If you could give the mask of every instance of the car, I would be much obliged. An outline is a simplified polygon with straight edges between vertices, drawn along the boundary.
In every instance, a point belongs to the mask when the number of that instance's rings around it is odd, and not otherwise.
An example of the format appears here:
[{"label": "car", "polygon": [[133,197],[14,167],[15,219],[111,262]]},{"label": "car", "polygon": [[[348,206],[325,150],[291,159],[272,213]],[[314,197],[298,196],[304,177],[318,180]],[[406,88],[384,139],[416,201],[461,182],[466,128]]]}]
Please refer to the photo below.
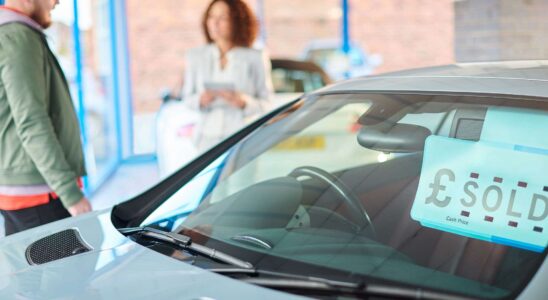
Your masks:
[{"label": "car", "polygon": [[[254,299],[344,298],[421,299],[548,299],[548,247],[548,189],[547,184],[548,152],[548,60],[460,64],[399,72],[344,81],[321,89],[268,113],[222,142],[141,195],[108,209],[66,219],[0,239],[0,298],[57,299],[61,298]],[[356,110],[361,111],[352,128],[354,139],[309,139],[300,150],[288,147],[303,137],[334,134],[323,129],[348,132],[347,125],[332,127],[325,124],[347,122],[341,115],[353,116]],[[338,155],[346,148],[356,149],[354,156]]]},{"label": "car", "polygon": [[332,80],[320,66],[313,62],[300,60],[290,59],[279,58],[271,60],[272,69],[271,74],[275,95],[273,101],[274,107],[279,106],[296,99],[305,93],[309,93],[332,83]]},{"label": "car", "polygon": [[[162,97],[164,101],[156,117],[156,153],[160,176],[164,177],[174,172],[193,159],[199,154],[192,139],[193,130],[200,119],[199,113],[188,108],[180,98],[174,97],[169,93],[165,93]],[[313,62],[282,58],[275,58],[270,60],[272,68],[271,75],[273,84],[274,94],[271,100],[270,108],[273,109],[296,99],[304,94],[318,89],[332,83],[331,78],[317,65]]]},{"label": "car", "polygon": [[344,53],[341,46],[342,42],[335,39],[318,39],[310,42],[305,48],[300,56],[300,59],[312,61],[321,66],[333,79],[338,80],[363,76],[371,75],[377,67],[381,65],[383,60],[381,54],[368,54],[356,42],[350,42],[348,53]]}]

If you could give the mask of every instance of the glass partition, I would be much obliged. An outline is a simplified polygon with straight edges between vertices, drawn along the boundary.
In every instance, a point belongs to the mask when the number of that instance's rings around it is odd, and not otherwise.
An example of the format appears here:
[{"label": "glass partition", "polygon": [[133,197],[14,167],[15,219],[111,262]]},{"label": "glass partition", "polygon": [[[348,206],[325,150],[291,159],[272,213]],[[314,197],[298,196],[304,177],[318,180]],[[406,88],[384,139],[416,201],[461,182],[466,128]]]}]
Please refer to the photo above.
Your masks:
[{"label": "glass partition", "polygon": [[120,159],[118,152],[120,146],[117,136],[117,100],[115,85],[115,63],[113,55],[113,37],[115,31],[111,24],[111,0],[81,0],[79,1],[61,1],[52,14],[55,23],[46,32],[52,50],[56,54],[68,80],[75,107],[79,116],[88,175],[84,180],[86,192],[93,192],[114,170]]}]

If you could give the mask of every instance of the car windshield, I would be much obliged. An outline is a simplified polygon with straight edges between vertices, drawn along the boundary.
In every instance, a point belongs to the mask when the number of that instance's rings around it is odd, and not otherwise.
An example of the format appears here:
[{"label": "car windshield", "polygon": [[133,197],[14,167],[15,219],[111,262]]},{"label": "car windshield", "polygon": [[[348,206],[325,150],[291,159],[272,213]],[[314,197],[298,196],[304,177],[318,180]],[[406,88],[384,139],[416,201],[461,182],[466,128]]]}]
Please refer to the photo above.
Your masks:
[{"label": "car windshield", "polygon": [[545,175],[548,168],[548,102],[535,99],[508,99],[485,96],[344,94],[314,96],[297,102],[236,144],[168,199],[143,224],[154,224],[189,235],[203,243],[252,263],[258,268],[297,273],[316,277],[390,283],[480,298],[500,298],[515,295],[535,273],[546,254],[548,238],[548,189]]}]

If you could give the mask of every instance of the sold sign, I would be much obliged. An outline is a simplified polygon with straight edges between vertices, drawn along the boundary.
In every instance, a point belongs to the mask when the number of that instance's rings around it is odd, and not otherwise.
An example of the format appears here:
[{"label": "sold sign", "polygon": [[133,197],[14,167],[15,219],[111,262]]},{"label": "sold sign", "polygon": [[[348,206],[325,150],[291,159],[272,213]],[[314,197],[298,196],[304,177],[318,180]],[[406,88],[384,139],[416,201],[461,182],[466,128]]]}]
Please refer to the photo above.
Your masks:
[{"label": "sold sign", "polygon": [[548,177],[546,176],[548,168],[548,155],[540,151],[528,152],[512,145],[486,142],[474,142],[431,135],[426,141],[422,171],[418,189],[410,216],[424,226],[465,236],[540,252],[544,251],[548,243]]}]

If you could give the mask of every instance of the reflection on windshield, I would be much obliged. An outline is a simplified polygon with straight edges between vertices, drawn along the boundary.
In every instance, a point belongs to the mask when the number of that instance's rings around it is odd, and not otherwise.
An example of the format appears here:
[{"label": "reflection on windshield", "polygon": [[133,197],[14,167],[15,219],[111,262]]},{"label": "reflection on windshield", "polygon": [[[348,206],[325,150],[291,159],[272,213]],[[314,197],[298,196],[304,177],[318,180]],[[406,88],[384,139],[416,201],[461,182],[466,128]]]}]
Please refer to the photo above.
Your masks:
[{"label": "reflection on windshield", "polygon": [[[533,236],[535,231],[518,227],[516,233],[504,233],[505,240],[490,238],[501,235],[498,220],[486,223],[484,216],[496,205],[508,207],[508,197],[497,199],[497,189],[483,196],[484,206],[478,205],[462,208],[459,203],[469,204],[471,200],[454,202],[446,209],[442,202],[445,197],[460,199],[477,193],[473,184],[463,189],[454,188],[449,184],[471,174],[482,174],[481,180],[504,179],[497,188],[504,192],[511,182],[527,182],[528,186],[540,186],[540,179],[525,174],[548,164],[547,155],[530,152],[525,154],[515,152],[512,143],[523,145],[540,139],[530,136],[548,131],[548,116],[545,111],[505,108],[512,114],[525,114],[524,121],[541,114],[540,122],[523,127],[535,129],[516,133],[515,140],[497,141],[496,146],[482,147],[494,141],[486,141],[485,133],[506,123],[491,121],[492,112],[497,109],[484,99],[437,97],[435,103],[430,97],[417,95],[331,95],[304,102],[294,111],[266,125],[236,145],[214,165],[215,175],[199,176],[181,190],[180,194],[167,201],[169,208],[162,208],[162,213],[183,206],[182,202],[205,198],[192,214],[178,219],[181,224],[175,231],[188,230],[200,232],[223,247],[237,249],[234,256],[260,253],[255,256],[238,257],[260,267],[268,266],[271,259],[283,259],[289,262],[278,266],[288,273],[295,261],[364,277],[432,288],[469,296],[495,298],[507,296],[517,290],[542,261],[547,241],[537,238],[540,252],[515,245],[525,231]],[[524,154],[533,165],[522,174],[498,166],[488,158],[490,151],[505,151],[507,156],[519,161]],[[429,168],[438,170],[449,164],[457,173],[443,177],[443,188],[439,177],[437,207],[429,206],[432,187]],[[541,211],[534,211],[533,228],[548,227]],[[460,152],[451,154],[438,146],[444,143],[458,143],[463,146]],[[548,199],[548,193],[540,188],[534,190],[538,199]],[[306,275],[328,278],[330,272]],[[486,177],[493,172],[499,172],[495,177]]]},{"label": "reflection on windshield", "polygon": [[[193,180],[178,191],[158,209],[148,216],[142,224],[150,224],[163,221],[166,222],[171,222],[170,227],[177,227],[184,219],[179,216],[185,215],[195,210],[202,200],[204,195],[208,192],[207,188],[212,188],[210,184],[212,184],[218,173],[224,166],[225,160],[228,154],[224,154],[215,160],[212,164],[197,175]],[[176,217],[174,221],[171,221],[172,217]]]}]

